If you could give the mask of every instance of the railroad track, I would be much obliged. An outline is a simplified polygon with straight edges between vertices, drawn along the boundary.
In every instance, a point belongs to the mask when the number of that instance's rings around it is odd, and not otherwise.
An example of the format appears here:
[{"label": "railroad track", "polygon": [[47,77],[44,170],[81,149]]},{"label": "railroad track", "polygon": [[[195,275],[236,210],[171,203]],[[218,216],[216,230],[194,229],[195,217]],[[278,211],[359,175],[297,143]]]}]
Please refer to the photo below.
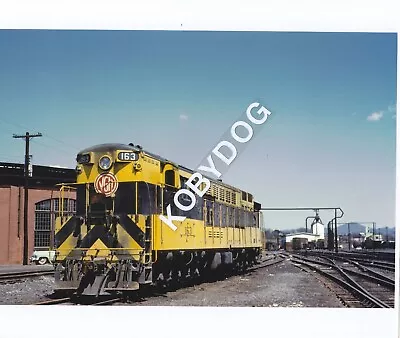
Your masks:
[{"label": "railroad track", "polygon": [[[381,269],[386,270],[393,272],[395,272],[395,264],[393,263],[377,261],[373,260],[355,259],[351,259],[351,261],[356,262],[358,262],[360,265],[373,267]],[[347,259],[339,257],[334,259],[341,259],[350,260],[348,259]]]},{"label": "railroad track", "polygon": [[305,255],[311,255],[321,257],[327,257],[340,260],[348,260],[355,261],[361,264],[361,265],[368,266],[393,272],[395,272],[395,263],[380,260],[363,258],[354,257],[346,255],[332,253],[322,252],[314,252],[310,251]]},{"label": "railroad track", "polygon": [[319,257],[324,257],[333,259],[349,263],[355,265],[361,269],[369,271],[372,274],[376,274],[374,273],[381,274],[375,270],[371,269],[372,268],[377,269],[381,271],[383,270],[384,273],[393,277],[393,282],[394,280],[395,265],[394,263],[378,261],[374,260],[368,260],[364,259],[354,258],[351,259],[340,256],[339,257],[330,255],[322,255]]},{"label": "railroad track", "polygon": [[259,269],[274,265],[284,261],[287,258],[282,258],[282,257],[278,255],[274,255],[274,257],[272,258],[266,259],[260,262],[259,265],[254,266],[247,269],[243,272],[246,273],[251,272]]},{"label": "railroad track", "polygon": [[294,264],[305,266],[309,269],[316,272],[329,279],[342,288],[334,291],[348,307],[367,307],[390,308],[394,308],[394,292],[395,284],[393,280],[385,276],[374,271],[373,273],[364,269],[363,272],[357,271],[361,268],[355,264],[354,268],[340,266],[332,259],[324,257],[316,257],[316,259],[312,259],[297,255],[292,255],[291,260]]},{"label": "railroad track", "polygon": [[70,297],[65,297],[67,298],[62,298],[54,299],[43,301],[37,303],[31,304],[34,305],[55,305],[60,304],[73,302],[72,301]]},{"label": "railroad track", "polygon": [[[118,302],[123,302],[127,300],[122,297],[118,296],[106,299],[102,298],[88,298],[83,301],[85,302],[80,302],[78,298],[74,297],[59,298],[47,300],[32,304],[33,305],[57,305],[61,304],[66,305],[97,305],[95,306],[104,305],[111,305]],[[268,267],[279,263],[285,260],[287,257],[278,256],[277,254],[263,260],[257,265],[249,268],[239,274],[246,274],[259,269]],[[166,296],[159,293],[153,289],[150,294],[147,294],[148,290],[145,294],[141,294],[139,289],[136,298],[139,299],[144,299],[141,297],[152,296]]]},{"label": "railroad track", "polygon": [[312,251],[308,251],[308,253],[320,255],[321,254],[326,254],[344,257],[354,259],[355,259],[378,260],[394,264],[395,260],[395,257],[394,253],[376,252],[356,252],[352,251],[348,252],[338,252],[338,253],[330,251],[322,250],[310,250]]},{"label": "railroad track", "polygon": [[8,283],[19,280],[28,278],[44,276],[45,275],[53,275],[55,271],[40,271],[30,272],[25,271],[21,272],[12,272],[4,273],[0,274],[0,283],[5,284],[3,283]]},{"label": "railroad track", "polygon": [[77,298],[71,297],[67,297],[65,298],[60,298],[47,300],[32,304],[33,305],[57,305],[61,304],[68,305],[110,305],[117,302],[122,301],[122,297],[113,297],[108,299],[98,298],[91,298],[85,299],[84,303],[79,302]]},{"label": "railroad track", "polygon": [[395,254],[394,252],[374,251],[358,253],[351,251],[351,254],[355,255],[359,255],[361,259],[362,258],[364,257],[382,260],[389,262],[395,262]]}]

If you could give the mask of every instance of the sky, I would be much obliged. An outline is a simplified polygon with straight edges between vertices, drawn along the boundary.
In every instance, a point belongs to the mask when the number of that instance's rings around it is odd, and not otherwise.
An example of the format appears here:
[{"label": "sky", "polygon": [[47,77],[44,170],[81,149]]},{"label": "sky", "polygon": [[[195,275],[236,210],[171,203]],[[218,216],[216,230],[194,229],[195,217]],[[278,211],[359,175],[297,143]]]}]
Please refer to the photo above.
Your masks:
[{"label": "sky", "polygon": [[[24,142],[11,135],[40,132],[44,135],[31,141],[32,164],[75,167],[75,158],[78,151],[95,144],[111,142],[140,144],[143,148],[194,170],[253,101],[258,101],[272,112],[271,116],[229,167],[222,181],[252,193],[262,207],[340,207],[344,210],[343,222],[354,221],[376,222],[378,226],[395,227],[395,170],[397,54],[397,34],[381,33],[320,33],[133,31],[97,31],[1,30],[0,38],[0,161],[22,163],[24,158]],[[265,211],[264,215],[265,227],[281,229],[301,227],[312,212],[277,212]],[[333,216],[332,212],[320,212],[325,225]]]}]

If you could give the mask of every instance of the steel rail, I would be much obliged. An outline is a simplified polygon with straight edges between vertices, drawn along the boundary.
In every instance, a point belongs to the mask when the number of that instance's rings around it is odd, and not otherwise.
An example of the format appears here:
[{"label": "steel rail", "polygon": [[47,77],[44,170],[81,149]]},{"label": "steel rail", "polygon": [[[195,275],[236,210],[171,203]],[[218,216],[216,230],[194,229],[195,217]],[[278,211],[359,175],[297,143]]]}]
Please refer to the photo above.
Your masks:
[{"label": "steel rail", "polygon": [[[283,262],[285,260],[282,258],[276,257],[274,258],[265,260],[260,263],[260,265],[251,267],[245,270],[244,273],[253,271],[270,266]],[[267,263],[263,264],[261,264],[265,262]]]},{"label": "steel rail", "polygon": [[[352,264],[361,270],[369,272],[372,276],[365,275],[367,279],[369,277],[374,277],[374,279],[378,282],[380,282],[388,286],[395,287],[395,280],[382,274],[375,271],[353,260],[344,258],[340,258],[338,259],[349,263]],[[376,266],[378,265],[373,265]]]},{"label": "steel rail", "polygon": [[[367,300],[371,303],[377,307],[382,308],[390,308],[390,306],[381,300],[374,296],[355,281],[345,272],[338,266],[334,263],[317,262],[317,261],[309,259],[302,257],[298,257],[297,255],[292,257],[292,261],[305,265],[315,270],[319,273],[332,280],[354,294],[356,294],[360,297]],[[327,266],[336,270],[345,280],[344,280],[324,271],[316,266],[317,264]]]},{"label": "steel rail", "polygon": [[123,298],[121,297],[117,297],[119,298],[114,298],[102,301],[95,302],[91,304],[87,304],[90,305],[110,305],[117,302],[122,300]]},{"label": "steel rail", "polygon": [[383,306],[381,307],[385,307],[390,308],[390,306],[381,300],[374,296],[369,292],[361,285],[358,283],[353,279],[340,267],[336,264],[333,260],[329,259],[339,272],[352,284],[357,288],[366,294],[373,298],[378,302],[380,302]]},{"label": "steel rail", "polygon": [[71,298],[69,297],[65,298],[61,298],[48,300],[32,304],[33,305],[54,305],[68,302],[72,302]]},{"label": "steel rail", "polygon": [[379,268],[388,270],[394,272],[395,270],[395,263],[382,261],[374,260],[370,260],[362,258],[345,257],[348,255],[345,255],[322,252],[316,252],[310,251],[312,252],[307,252],[313,256],[327,256],[335,259],[342,260],[347,260],[356,261],[360,263],[360,265],[367,265]]},{"label": "steel rail", "polygon": [[[354,265],[365,272],[366,271],[370,272],[371,275],[366,274],[349,269],[344,267],[340,267],[344,272],[353,274],[365,278],[363,279],[368,279],[377,283],[383,284],[394,289],[395,287],[395,281],[388,277],[377,272],[362,266],[356,262],[353,262],[352,260],[344,258],[334,258],[343,261],[350,263]],[[327,257],[322,256],[322,257],[316,256],[322,258],[329,261],[331,263],[326,263],[312,260],[304,257],[299,258],[304,259],[310,262],[321,264],[335,268],[337,267],[337,264]]]},{"label": "steel rail", "polygon": [[[40,302],[31,305],[54,305],[71,302],[73,306],[77,304],[92,305],[110,305],[119,301],[123,300],[123,297],[118,297],[104,300],[100,299],[81,299],[85,302],[79,302],[79,298],[72,297],[53,299]],[[259,269],[274,265],[284,261],[284,259],[275,255],[271,257],[265,259],[261,261],[258,265],[250,267],[241,272],[235,274],[238,275],[248,273]]]},{"label": "steel rail", "polygon": [[7,280],[12,280],[24,278],[35,277],[54,274],[54,271],[40,271],[30,272],[24,271],[22,272],[12,272],[4,273],[0,274],[0,281]]}]

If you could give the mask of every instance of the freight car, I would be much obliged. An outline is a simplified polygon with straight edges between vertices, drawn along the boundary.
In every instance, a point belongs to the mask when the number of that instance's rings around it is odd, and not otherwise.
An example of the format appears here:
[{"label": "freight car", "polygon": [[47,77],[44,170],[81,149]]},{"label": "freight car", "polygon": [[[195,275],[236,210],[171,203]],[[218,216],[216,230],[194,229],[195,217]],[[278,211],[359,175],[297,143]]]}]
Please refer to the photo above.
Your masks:
[{"label": "freight car", "polygon": [[299,250],[306,249],[309,243],[308,244],[308,239],[306,238],[295,237],[292,241],[292,250]]},{"label": "freight car", "polygon": [[[140,146],[119,144],[101,144],[83,150],[77,154],[77,182],[69,186],[61,185],[61,200],[66,189],[76,189],[76,215],[61,213],[56,220],[55,235],[56,254],[55,267],[56,292],[64,291],[82,295],[98,296],[118,292],[130,292],[149,285],[178,285],[184,280],[201,279],[244,270],[257,263],[260,258],[264,241],[260,224],[261,204],[254,202],[252,194],[210,178],[211,186],[202,197],[196,196],[194,207],[188,211],[183,211],[176,207],[174,196],[179,189],[187,187],[186,183],[194,171],[144,150]],[[187,217],[182,221],[174,220],[175,230],[162,221],[160,214],[168,218],[179,216]],[[177,200],[183,205],[192,204],[188,195],[180,194]],[[200,189],[206,190],[203,182]]]}]

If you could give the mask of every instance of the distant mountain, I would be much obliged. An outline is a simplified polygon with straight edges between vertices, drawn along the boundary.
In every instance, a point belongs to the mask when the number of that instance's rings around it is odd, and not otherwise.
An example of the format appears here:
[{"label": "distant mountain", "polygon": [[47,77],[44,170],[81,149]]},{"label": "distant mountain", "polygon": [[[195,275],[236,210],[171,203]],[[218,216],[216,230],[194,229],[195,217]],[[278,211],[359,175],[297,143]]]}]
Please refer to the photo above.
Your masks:
[{"label": "distant mountain", "polygon": [[[356,222],[351,222],[344,224],[338,225],[338,235],[348,235],[348,224],[350,225],[350,232],[353,234],[365,233],[366,225],[361,224]],[[300,228],[286,229],[280,231],[285,234],[301,232],[305,231],[305,227],[298,227]],[[375,228],[375,233],[377,234],[380,232],[384,239],[386,238],[386,227],[379,227],[378,224]],[[395,237],[395,228],[388,228],[388,233],[389,237]],[[366,224],[369,228],[372,234],[372,224]],[[327,235],[327,226],[325,223],[325,232]],[[267,231],[273,232],[273,229],[268,229]],[[310,226],[307,231],[311,231]]]},{"label": "distant mountain", "polygon": [[366,226],[359,223],[353,222],[349,222],[351,223],[342,224],[338,226],[338,235],[347,235],[348,233],[349,227],[350,229],[350,233],[354,234],[365,233],[366,228],[364,227]]},{"label": "distant mountain", "polygon": [[[342,224],[338,226],[338,235],[347,235],[348,233],[348,228],[350,227],[350,232],[353,234],[365,233],[366,227],[367,225],[369,228],[369,232],[372,232],[372,224],[363,225],[363,224],[358,223],[354,222],[350,222],[350,223]],[[380,232],[381,235],[386,236],[386,227],[379,227],[377,224],[375,228],[375,233],[377,234]],[[395,228],[388,228],[388,235],[391,236],[395,236]]]}]

